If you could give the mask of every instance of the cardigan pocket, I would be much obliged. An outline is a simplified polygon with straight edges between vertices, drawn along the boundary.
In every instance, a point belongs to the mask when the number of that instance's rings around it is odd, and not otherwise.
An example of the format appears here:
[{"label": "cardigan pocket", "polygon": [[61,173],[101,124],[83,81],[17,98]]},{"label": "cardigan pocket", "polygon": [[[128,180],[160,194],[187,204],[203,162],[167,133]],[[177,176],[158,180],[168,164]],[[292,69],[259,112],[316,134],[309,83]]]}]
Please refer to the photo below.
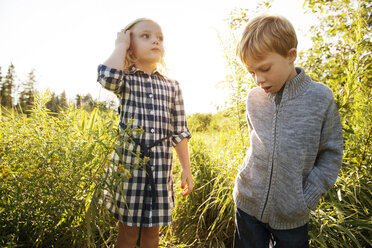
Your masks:
[{"label": "cardigan pocket", "polygon": [[[310,211],[305,201],[303,190],[302,181],[302,177],[298,175],[298,176],[292,175],[297,179],[291,180],[287,180],[286,182],[282,182],[277,188],[277,193],[275,199],[275,203],[274,205],[279,218],[290,220],[294,220],[302,218],[308,215]],[[293,186],[293,181],[295,183]]]}]

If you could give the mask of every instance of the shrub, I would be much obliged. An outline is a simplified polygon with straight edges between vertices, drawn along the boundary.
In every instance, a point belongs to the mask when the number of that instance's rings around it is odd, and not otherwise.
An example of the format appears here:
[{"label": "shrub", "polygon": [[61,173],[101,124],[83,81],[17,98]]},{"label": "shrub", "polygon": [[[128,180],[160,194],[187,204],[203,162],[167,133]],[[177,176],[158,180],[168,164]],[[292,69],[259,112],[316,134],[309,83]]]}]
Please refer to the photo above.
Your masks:
[{"label": "shrub", "polygon": [[[82,110],[77,110],[72,107],[58,115],[51,113],[44,107],[49,98],[47,94],[38,98],[29,117],[13,112],[0,113],[0,223],[1,229],[0,246],[69,247],[80,247],[85,245],[88,234],[85,219],[87,210],[96,184],[102,177],[103,167],[115,141],[117,134],[116,128],[117,118],[115,112],[108,112],[104,113],[97,108],[90,114]],[[106,227],[110,221],[108,218],[106,223],[101,223],[101,228]]]}]

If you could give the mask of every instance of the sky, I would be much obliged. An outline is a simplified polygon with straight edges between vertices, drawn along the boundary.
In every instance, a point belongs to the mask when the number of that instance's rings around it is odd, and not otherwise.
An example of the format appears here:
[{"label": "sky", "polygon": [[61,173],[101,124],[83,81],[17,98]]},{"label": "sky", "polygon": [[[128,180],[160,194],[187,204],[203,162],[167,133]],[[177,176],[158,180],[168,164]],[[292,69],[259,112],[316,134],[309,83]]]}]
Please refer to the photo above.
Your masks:
[{"label": "sky", "polygon": [[[162,27],[166,52],[165,61],[169,70],[169,76],[178,80],[182,88],[186,113],[215,113],[218,106],[223,106],[228,97],[227,90],[217,83],[224,81],[227,71],[219,34],[223,37],[228,36],[228,25],[226,20],[234,9],[241,8],[255,9],[259,0],[95,0],[0,0],[0,66],[4,77],[9,65],[13,63],[19,81],[25,81],[30,70],[35,69],[37,83],[36,88],[41,91],[48,89],[58,94],[65,91],[69,99],[74,99],[77,94],[89,94],[102,100],[117,98],[102,88],[97,82],[97,66],[104,61],[112,52],[117,33],[131,21],[140,17],[147,17],[156,21]],[[286,16],[293,24],[297,32],[300,49],[309,45],[310,38],[306,32],[313,20],[309,14],[304,14],[302,7],[304,1],[294,0],[274,0],[271,11]]]}]

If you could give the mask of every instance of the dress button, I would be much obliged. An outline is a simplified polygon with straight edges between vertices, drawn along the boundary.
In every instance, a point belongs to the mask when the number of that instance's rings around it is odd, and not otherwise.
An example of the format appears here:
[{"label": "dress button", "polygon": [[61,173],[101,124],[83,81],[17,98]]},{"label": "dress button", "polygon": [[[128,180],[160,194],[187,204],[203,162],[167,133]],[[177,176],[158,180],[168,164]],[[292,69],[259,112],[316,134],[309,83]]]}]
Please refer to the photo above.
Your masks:
[{"label": "dress button", "polygon": [[153,133],[156,131],[153,129],[150,130],[152,134]]},{"label": "dress button", "polygon": [[153,96],[153,94],[149,94],[149,97],[152,98]]},{"label": "dress button", "polygon": [[153,116],[154,112],[153,110],[149,112],[151,113],[149,114],[152,114]]}]

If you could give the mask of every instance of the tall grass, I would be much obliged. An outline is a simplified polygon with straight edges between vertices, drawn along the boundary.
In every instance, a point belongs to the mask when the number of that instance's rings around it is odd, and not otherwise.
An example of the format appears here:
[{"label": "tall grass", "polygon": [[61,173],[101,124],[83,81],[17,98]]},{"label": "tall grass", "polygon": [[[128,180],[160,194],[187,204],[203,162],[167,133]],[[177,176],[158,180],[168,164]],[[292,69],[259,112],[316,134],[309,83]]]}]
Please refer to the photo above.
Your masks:
[{"label": "tall grass", "polygon": [[[112,247],[116,238],[116,222],[104,208],[99,205],[102,190],[114,187],[107,185],[104,172],[109,156],[114,149],[117,136],[117,115],[113,112],[96,109],[91,113],[71,108],[57,115],[49,112],[45,107],[48,96],[38,97],[37,103],[29,117],[20,113],[2,110],[0,117],[0,247]],[[232,246],[234,227],[234,205],[232,194],[236,173],[243,160],[248,144],[247,130],[241,132],[240,127],[232,125],[229,121],[219,119],[219,123],[228,123],[229,127],[223,127],[203,132],[194,132],[189,144],[194,182],[194,191],[189,197],[181,197],[180,180],[180,166],[176,158],[174,173],[176,200],[172,225],[161,230],[161,247],[208,247],[219,248]],[[349,135],[342,170],[335,185],[326,197],[322,198],[316,211],[312,211],[309,231],[311,247],[371,247],[371,212],[372,207],[371,194],[371,176],[370,149],[362,145],[351,147],[351,139],[356,136]],[[356,160],[352,155],[359,150],[365,151],[364,160]]]},{"label": "tall grass", "polygon": [[[179,196],[176,200],[176,208],[174,214],[174,224],[164,232],[170,236],[169,240],[173,240],[174,245],[168,247],[231,247],[233,239],[234,225],[234,211],[235,207],[232,197],[232,192],[236,174],[245,154],[244,148],[240,140],[240,133],[236,130],[230,130],[230,132],[210,133],[197,133],[190,141],[190,151],[193,174],[195,182],[193,193],[188,197],[184,198],[180,197],[180,191],[177,195]],[[180,183],[178,177],[176,176],[175,181],[177,187]],[[177,168],[175,173],[177,176]]]},{"label": "tall grass", "polygon": [[51,113],[44,107],[49,98],[46,93],[44,96],[39,96],[29,117],[20,113],[3,110],[0,116],[0,216],[0,247],[81,247],[86,244],[86,240],[88,236],[85,220],[86,210],[92,195],[97,179],[101,177],[104,165],[117,136],[116,128],[117,118],[114,112],[103,112],[97,109],[90,113],[72,108],[57,115]]}]

